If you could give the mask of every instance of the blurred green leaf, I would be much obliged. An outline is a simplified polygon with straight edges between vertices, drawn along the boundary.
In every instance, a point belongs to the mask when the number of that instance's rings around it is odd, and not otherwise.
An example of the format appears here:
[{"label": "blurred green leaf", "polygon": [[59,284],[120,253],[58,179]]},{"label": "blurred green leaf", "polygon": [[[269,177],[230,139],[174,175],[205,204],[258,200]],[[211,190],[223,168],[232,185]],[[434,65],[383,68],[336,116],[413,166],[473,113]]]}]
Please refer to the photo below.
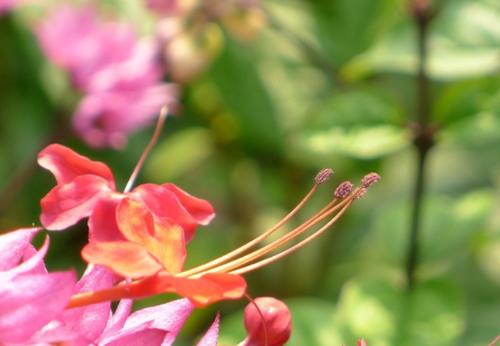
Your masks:
[{"label": "blurred green leaf", "polygon": [[201,128],[188,128],[190,129],[181,130],[170,136],[159,145],[153,153],[152,157],[146,167],[146,174],[152,179],[156,181],[172,181],[194,170],[213,154],[213,142],[209,131]]},{"label": "blurred green leaf", "polygon": [[[454,79],[488,74],[498,72],[500,65],[499,53],[500,41],[500,6],[496,0],[479,0],[473,1],[461,0],[443,2],[444,6],[430,27],[430,39],[429,72],[432,77],[443,79]],[[359,56],[348,69],[362,71],[371,70],[383,72],[391,72],[414,73],[416,66],[416,54],[415,33],[413,29],[413,24],[408,17],[395,26],[381,39],[376,41],[374,45],[365,53]]]},{"label": "blurred green leaf", "polygon": [[[457,199],[435,196],[428,199],[424,205],[422,231],[419,238],[420,246],[419,259],[420,265],[419,270],[427,275],[432,275],[442,270],[441,266],[450,264],[463,254],[463,249],[467,247],[476,231],[481,230],[485,223],[486,218],[492,210],[493,202],[492,194],[487,191],[475,191]],[[406,257],[409,226],[401,227],[408,224],[410,204],[404,204],[396,201],[381,208],[375,220],[372,233],[366,240],[366,250],[380,261],[400,266],[405,263]]]},{"label": "blurred green leaf", "polygon": [[209,76],[214,82],[220,93],[223,102],[236,119],[241,141],[247,149],[263,152],[271,152],[280,153],[282,146],[282,131],[277,120],[275,108],[259,75],[254,64],[255,52],[228,38],[226,46],[223,52],[215,62],[209,72]]},{"label": "blurred green leaf", "polygon": [[310,4],[315,21],[316,27],[316,33],[321,47],[331,59],[335,66],[339,67],[343,65],[353,57],[368,48],[377,34],[384,31],[393,16],[399,13],[395,9],[401,1],[397,0],[374,1],[354,0],[342,0],[338,1],[312,1]]},{"label": "blurred green leaf", "polygon": [[320,157],[331,155],[343,155],[354,158],[363,159],[374,159],[398,151],[409,144],[409,135],[402,125],[403,121],[402,116],[395,104],[388,98],[368,90],[360,90],[341,93],[333,96],[322,105],[317,112],[313,113],[301,133],[295,135],[299,138],[292,140],[291,146],[296,146],[307,155],[316,155]]},{"label": "blurred green leaf", "polygon": [[463,330],[463,311],[461,295],[455,286],[448,282],[442,281],[429,282],[417,285],[410,293],[385,281],[365,279],[348,282],[341,295],[338,308],[334,322],[341,331],[345,344],[354,344],[355,340],[361,336],[365,338],[370,346],[399,345],[415,346],[428,345],[453,345]]}]

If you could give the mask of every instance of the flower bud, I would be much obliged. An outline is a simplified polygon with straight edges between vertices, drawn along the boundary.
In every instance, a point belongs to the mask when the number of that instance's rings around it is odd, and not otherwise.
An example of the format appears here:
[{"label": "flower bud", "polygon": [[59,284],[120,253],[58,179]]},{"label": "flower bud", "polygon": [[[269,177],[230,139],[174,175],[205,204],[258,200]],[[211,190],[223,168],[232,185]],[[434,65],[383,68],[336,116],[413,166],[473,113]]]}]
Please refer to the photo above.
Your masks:
[{"label": "flower bud", "polygon": [[362,338],[363,339],[358,339],[357,344],[357,346],[367,346],[367,345],[366,341]]},{"label": "flower bud", "polygon": [[[244,323],[248,336],[242,344],[248,346],[280,346],[285,344],[291,336],[291,314],[287,306],[281,301],[271,297],[258,297],[253,303],[249,303],[245,309],[244,314]],[[255,304],[259,307],[260,314],[255,305]]]}]

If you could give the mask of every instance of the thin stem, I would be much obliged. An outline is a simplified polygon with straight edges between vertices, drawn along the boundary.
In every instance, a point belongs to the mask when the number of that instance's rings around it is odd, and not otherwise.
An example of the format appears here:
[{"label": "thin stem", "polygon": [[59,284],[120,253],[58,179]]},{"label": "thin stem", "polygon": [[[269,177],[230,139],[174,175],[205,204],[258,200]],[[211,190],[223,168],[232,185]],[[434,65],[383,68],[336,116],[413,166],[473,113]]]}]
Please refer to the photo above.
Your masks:
[{"label": "thin stem", "polygon": [[291,219],[310,199],[316,190],[317,190],[318,184],[314,184],[314,185],[311,189],[295,208],[291,211],[282,219],[275,225],[257,237],[240,247],[232,251],[227,254],[213,260],[209,262],[186,271],[178,274],[184,276],[189,276],[206,270],[212,268],[229,260],[233,258],[247,250],[260,242],[266,238],[279,229]]},{"label": "thin stem", "polygon": [[168,108],[165,104],[161,109],[153,135],[148,144],[143,152],[130,177],[128,181],[124,190],[124,194],[125,193],[129,192],[132,188],[139,173],[144,163],[150,152],[159,139],[165,120],[168,114]]},{"label": "thin stem", "polygon": [[341,217],[349,207],[353,200],[351,199],[341,210],[341,211],[337,214],[326,224],[314,233],[288,249],[268,258],[239,269],[230,272],[228,273],[240,275],[260,268],[276,261],[296,251],[315,239],[321,235]]},{"label": "thin stem", "polygon": [[434,130],[429,126],[430,118],[430,109],[429,78],[427,72],[428,48],[428,26],[432,17],[430,6],[427,1],[417,0],[413,0],[413,16],[417,31],[418,67],[416,79],[416,120],[414,144],[417,150],[418,159],[416,177],[413,198],[413,206],[410,227],[410,235],[408,249],[408,255],[406,263],[406,273],[407,283],[409,290],[413,287],[415,280],[415,270],[417,265],[419,253],[419,241],[418,236],[420,232],[422,215],[422,206],[425,190],[425,171],[428,153],[434,142]]},{"label": "thin stem", "polygon": [[497,345],[500,340],[500,335],[499,335],[495,337],[496,338],[492,340],[488,345],[489,346],[493,346]]}]

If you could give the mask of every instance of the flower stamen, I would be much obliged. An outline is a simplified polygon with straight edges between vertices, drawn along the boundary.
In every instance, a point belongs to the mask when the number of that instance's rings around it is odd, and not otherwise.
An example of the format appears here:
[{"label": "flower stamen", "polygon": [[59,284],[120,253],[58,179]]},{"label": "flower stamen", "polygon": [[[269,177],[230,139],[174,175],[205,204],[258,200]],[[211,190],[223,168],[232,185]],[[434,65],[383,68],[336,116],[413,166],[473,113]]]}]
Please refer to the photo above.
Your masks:
[{"label": "flower stamen", "polygon": [[[304,206],[311,198],[316,191],[319,185],[325,182],[333,172],[331,169],[324,169],[319,172],[314,181],[314,184],[310,190],[292,210],[276,224],[252,240],[232,251],[224,255],[202,265],[193,268],[178,274],[178,276],[187,277],[203,272],[222,264],[239,255],[267,238],[282,227],[294,217]],[[317,178],[321,175],[321,179]],[[324,209],[329,207],[327,205]]]},{"label": "flower stamen", "polygon": [[[273,262],[296,250],[321,234],[335,222],[337,221],[357,196],[357,189],[356,192],[336,205],[337,199],[332,200],[329,204],[314,215],[301,225],[278,239],[267,245],[235,260],[222,265],[193,275],[188,276],[195,278],[210,272],[219,272],[234,273],[234,270],[263,256],[279,247],[289,241],[299,236],[316,225],[336,211],[341,209],[339,213],[334,217],[318,231],[316,236],[304,243],[301,242],[282,252],[258,263],[263,263],[254,269]],[[187,272],[183,272],[176,275],[184,276]],[[292,252],[288,250],[293,249]],[[295,247],[300,244],[302,245]]]}]

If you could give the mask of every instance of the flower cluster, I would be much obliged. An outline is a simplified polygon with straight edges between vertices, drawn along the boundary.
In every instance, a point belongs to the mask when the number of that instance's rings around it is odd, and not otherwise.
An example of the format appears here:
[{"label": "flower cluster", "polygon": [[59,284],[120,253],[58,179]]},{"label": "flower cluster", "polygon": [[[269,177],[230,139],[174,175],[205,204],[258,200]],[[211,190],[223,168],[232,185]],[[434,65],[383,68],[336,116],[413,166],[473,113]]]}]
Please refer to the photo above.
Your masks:
[{"label": "flower cluster", "polygon": [[[272,242],[250,251],[290,221],[312,197],[319,187],[331,178],[334,170],[324,169],[318,173],[310,190],[298,204],[275,225],[251,241],[228,253],[204,264],[185,270],[186,244],[194,238],[198,225],[208,225],[215,215],[214,209],[208,201],[191,195],[174,184],[144,184],[131,188],[137,173],[158,136],[167,112],[163,109],[154,136],[138,163],[124,192],[117,191],[112,171],[106,164],[89,159],[62,145],[51,144],[39,153],[38,163],[54,175],[57,184],[41,200],[41,223],[47,230],[62,231],[84,218],[88,218],[89,240],[80,253],[89,266],[78,282],[73,271],[48,273],[42,260],[49,248],[49,237],[38,251],[31,244],[32,237],[42,228],[21,229],[0,236],[0,345],[47,345],[63,343],[73,345],[119,345],[130,344],[171,345],[193,309],[224,300],[248,297],[244,274],[270,264],[299,249],[328,230],[366,190],[381,178],[375,173],[366,174],[358,188],[346,180],[335,189],[330,202],[301,224]],[[259,298],[250,302],[245,312],[245,325],[248,335],[241,345],[283,346],[291,336],[291,314],[285,304],[273,298]],[[130,313],[133,300],[167,292],[175,293],[184,299]],[[218,315],[199,345],[216,345],[219,321]],[[291,241],[314,229],[313,233],[290,245]],[[118,307],[112,312],[111,301],[120,301]],[[274,255],[266,256],[284,246],[289,246]]]},{"label": "flower cluster", "polygon": [[[303,224],[277,240],[259,249],[234,259],[284,225],[307,201],[319,186],[331,176],[332,170],[323,170],[317,176],[312,189],[298,205],[276,225],[249,243],[209,263],[184,271],[183,266],[186,255],[185,243],[194,237],[196,226],[206,224],[214,217],[214,211],[209,202],[190,195],[173,184],[156,185],[145,184],[125,193],[117,192],[111,170],[103,163],[90,160],[61,145],[52,144],[39,153],[39,164],[54,174],[57,184],[42,200],[42,223],[47,229],[58,230],[65,229],[83,218],[88,217],[89,243],[82,249],[82,256],[89,264],[86,272],[77,283],[74,271],[48,273],[43,262],[49,243],[49,237],[38,251],[31,244],[31,239],[41,228],[22,229],[0,236],[0,302],[3,308],[0,314],[0,342],[5,345],[66,343],[73,345],[108,345],[138,343],[156,345],[171,344],[195,306],[203,306],[225,299],[238,299],[245,295],[246,283],[241,274],[270,263],[294,251],[321,234],[342,215],[368,184],[353,190],[352,185],[342,183],[342,198],[336,197],[326,206]],[[290,337],[291,321],[289,309],[283,303],[273,298],[258,298],[245,309],[245,326],[249,335],[240,345],[284,345]],[[187,298],[131,313],[132,298],[146,297],[164,292],[174,292]],[[331,215],[331,220],[308,237],[278,254],[256,262],[259,258],[301,234]],[[219,316],[198,345],[216,345]],[[114,300],[120,300],[117,309],[112,313],[110,303]],[[370,184],[380,177],[371,174]]]},{"label": "flower cluster", "polygon": [[73,121],[77,133],[89,144],[95,146],[112,146],[120,149],[125,143],[127,134],[151,123],[160,107],[165,104],[173,104],[177,97],[177,88],[172,84],[162,83],[164,70],[158,59],[158,47],[156,41],[145,38],[139,39],[132,26],[126,23],[101,20],[92,7],[60,7],[37,28],[37,35],[44,53],[57,65],[68,72],[75,87],[84,94],[76,110]]}]

